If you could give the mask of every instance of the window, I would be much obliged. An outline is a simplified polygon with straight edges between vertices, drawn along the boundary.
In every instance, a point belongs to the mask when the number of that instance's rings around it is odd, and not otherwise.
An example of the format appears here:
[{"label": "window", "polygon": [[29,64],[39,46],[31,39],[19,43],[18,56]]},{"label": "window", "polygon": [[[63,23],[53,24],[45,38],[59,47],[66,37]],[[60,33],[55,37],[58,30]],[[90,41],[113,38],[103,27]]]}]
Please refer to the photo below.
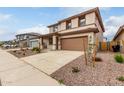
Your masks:
[{"label": "window", "polygon": [[58,30],[58,26],[54,26],[53,28],[53,32],[59,31]]},{"label": "window", "polygon": [[85,25],[86,23],[86,19],[84,18],[79,18],[79,25],[80,27]]},{"label": "window", "polygon": [[71,29],[71,20],[67,22],[66,30],[67,29]]}]

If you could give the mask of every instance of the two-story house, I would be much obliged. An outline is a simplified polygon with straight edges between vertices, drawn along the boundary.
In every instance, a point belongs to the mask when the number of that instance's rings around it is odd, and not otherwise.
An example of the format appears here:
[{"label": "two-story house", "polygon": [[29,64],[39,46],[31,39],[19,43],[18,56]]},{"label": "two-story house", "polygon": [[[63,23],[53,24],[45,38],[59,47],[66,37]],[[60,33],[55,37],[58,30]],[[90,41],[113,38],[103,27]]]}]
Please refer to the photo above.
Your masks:
[{"label": "two-story house", "polygon": [[40,35],[41,34],[32,32],[30,33],[25,33],[16,35],[16,40],[18,43],[19,48],[20,47],[24,47],[22,48],[27,47],[31,47],[31,48],[35,47],[39,47],[40,40],[39,42],[39,39]]},{"label": "two-story house", "polygon": [[56,23],[48,26],[50,34],[43,35],[41,36],[41,40],[43,48],[47,48],[53,50],[70,50],[83,51],[84,49],[84,43],[86,48],[87,48],[89,44],[94,44],[95,40],[98,39],[100,41],[104,40],[103,39],[103,32],[105,31],[104,28],[102,20],[99,9],[98,8],[94,8],[94,9],[89,10],[73,16],[67,18],[59,21]]}]

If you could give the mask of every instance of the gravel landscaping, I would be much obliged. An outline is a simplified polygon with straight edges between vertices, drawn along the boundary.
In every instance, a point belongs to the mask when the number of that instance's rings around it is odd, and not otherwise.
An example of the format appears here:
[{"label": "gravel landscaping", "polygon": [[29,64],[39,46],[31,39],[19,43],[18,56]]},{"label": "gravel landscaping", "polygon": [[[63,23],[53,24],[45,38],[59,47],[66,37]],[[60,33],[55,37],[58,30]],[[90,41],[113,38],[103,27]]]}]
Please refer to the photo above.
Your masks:
[{"label": "gravel landscaping", "polygon": [[[25,57],[37,54],[39,54],[37,51],[33,51],[30,49],[25,49],[21,50],[15,50],[7,51],[10,53],[15,56],[19,58]],[[44,50],[41,50],[41,52],[39,53],[44,53],[48,51]]]},{"label": "gravel landscaping", "polygon": [[120,81],[116,78],[122,77],[120,76],[124,76],[124,64],[120,63],[117,63],[114,58],[115,53],[109,52],[102,52],[97,54],[97,57],[99,57],[103,60],[102,61],[96,62],[95,67],[92,67],[91,63],[88,63],[87,67],[85,64],[84,58],[85,57],[81,56],[78,58],[74,60],[68,64],[61,68],[55,72],[51,74],[51,77],[55,78],[56,80],[61,81],[66,85],[73,86],[93,86],[91,85],[100,86],[109,86],[124,85],[124,81]]}]

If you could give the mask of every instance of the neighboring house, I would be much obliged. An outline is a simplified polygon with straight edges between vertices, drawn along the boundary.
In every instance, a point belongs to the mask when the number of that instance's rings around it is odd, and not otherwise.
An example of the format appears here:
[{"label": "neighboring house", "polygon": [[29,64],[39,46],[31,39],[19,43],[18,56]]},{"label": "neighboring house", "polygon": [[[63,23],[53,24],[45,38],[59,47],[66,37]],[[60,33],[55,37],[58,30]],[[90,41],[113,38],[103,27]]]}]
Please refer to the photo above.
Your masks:
[{"label": "neighboring house", "polygon": [[119,42],[121,46],[121,52],[124,52],[124,25],[122,25],[118,30],[113,39],[113,41]]},{"label": "neighboring house", "polygon": [[98,8],[94,8],[94,9],[89,10],[73,16],[67,18],[59,21],[56,23],[48,26],[50,34],[41,35],[41,43],[43,48],[46,48],[52,50],[61,50],[59,49],[66,50],[70,50],[83,51],[84,49],[84,43],[87,49],[89,44],[94,44],[96,40],[103,41],[103,32],[105,31],[104,28],[102,20],[99,9]]},{"label": "neighboring house", "polygon": [[28,47],[32,48],[35,47],[39,47],[40,43],[40,38],[39,40],[40,34],[39,33],[35,33],[31,32],[32,33],[28,33],[20,34],[16,35],[16,42],[17,40],[19,42],[19,46],[22,47]]}]

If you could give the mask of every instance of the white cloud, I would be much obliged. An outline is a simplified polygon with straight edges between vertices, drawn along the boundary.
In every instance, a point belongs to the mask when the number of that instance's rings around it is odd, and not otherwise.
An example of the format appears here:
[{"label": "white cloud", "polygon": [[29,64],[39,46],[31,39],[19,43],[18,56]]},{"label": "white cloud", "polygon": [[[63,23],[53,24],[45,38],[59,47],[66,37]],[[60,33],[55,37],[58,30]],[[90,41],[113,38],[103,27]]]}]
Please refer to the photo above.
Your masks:
[{"label": "white cloud", "polygon": [[19,34],[33,32],[43,34],[47,34],[48,32],[48,28],[46,26],[39,24],[40,25],[29,28],[21,29],[16,32],[16,34]]},{"label": "white cloud", "polygon": [[8,20],[12,15],[8,14],[2,14],[1,12],[0,17],[0,21]]},{"label": "white cloud", "polygon": [[[66,17],[76,14],[77,14],[90,9],[93,9],[95,7],[63,7],[65,8],[60,8],[60,11],[62,11],[61,14]],[[103,11],[108,11],[112,8],[110,7],[100,7],[99,9]]]},{"label": "white cloud", "polygon": [[0,29],[0,35],[1,35],[5,34],[5,31]]},{"label": "white cloud", "polygon": [[119,27],[124,24],[124,15],[120,16],[111,16],[107,19],[104,21],[105,31],[104,36],[110,38],[108,39],[112,39],[116,33]]},{"label": "white cloud", "polygon": [[5,29],[0,28],[0,36],[7,34],[8,31]]}]

